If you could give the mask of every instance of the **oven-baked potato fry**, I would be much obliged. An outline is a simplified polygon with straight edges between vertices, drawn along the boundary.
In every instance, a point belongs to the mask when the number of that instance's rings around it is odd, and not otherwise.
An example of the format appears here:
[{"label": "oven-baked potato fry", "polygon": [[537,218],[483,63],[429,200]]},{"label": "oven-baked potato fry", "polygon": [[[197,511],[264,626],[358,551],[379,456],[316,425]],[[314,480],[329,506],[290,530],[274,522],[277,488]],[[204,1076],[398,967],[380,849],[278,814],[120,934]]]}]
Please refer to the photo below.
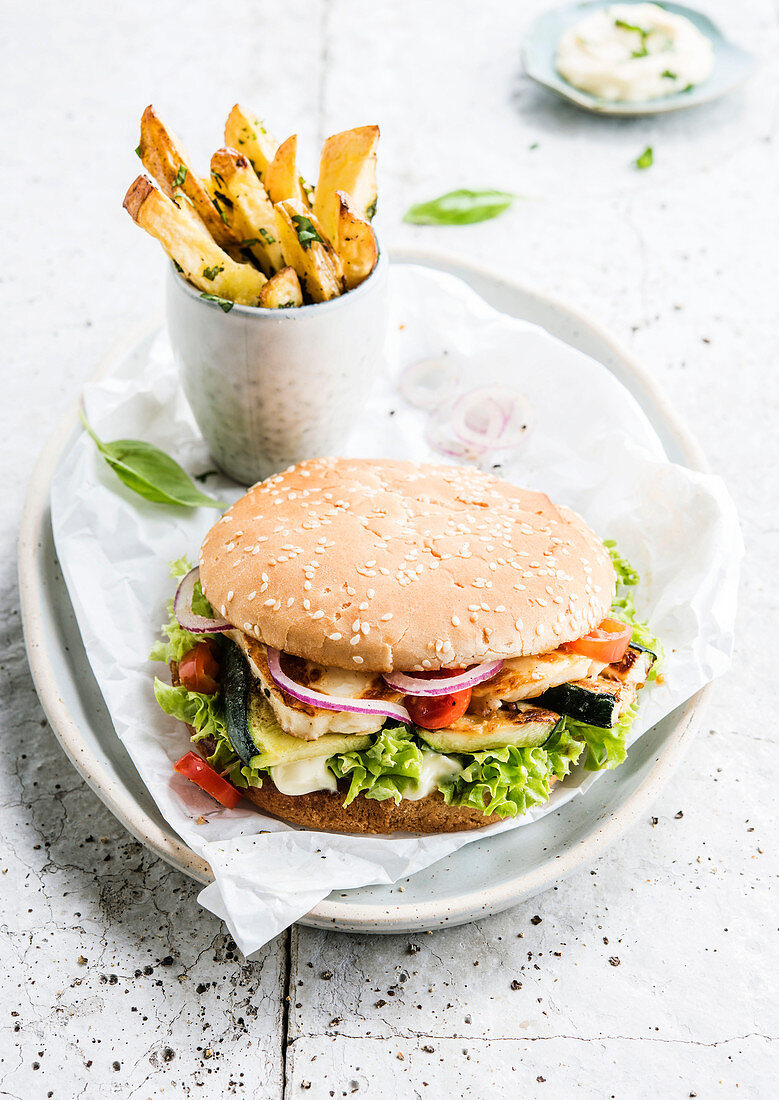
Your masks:
[{"label": "oven-baked potato fry", "polygon": [[370,221],[375,213],[377,196],[376,167],[379,126],[371,125],[348,130],[328,137],[322,147],[319,174],[314,196],[313,209],[330,241],[335,239],[339,207],[336,191],[344,191],[349,195],[351,208],[357,217]]},{"label": "oven-baked potato fry", "polygon": [[349,291],[359,285],[371,274],[378,260],[378,247],[374,231],[369,223],[356,215],[351,207],[350,198],[344,191],[335,192],[338,203],[338,217],[335,246],[343,267],[345,290]]},{"label": "oven-baked potato fry", "polygon": [[298,276],[292,267],[287,266],[283,268],[270,278],[260,291],[258,306],[269,308],[282,308],[297,307],[303,304],[302,292]]},{"label": "oven-baked potato fry", "polygon": [[225,124],[225,145],[245,154],[259,177],[263,182],[269,165],[273,159],[279,144],[277,140],[264,126],[261,120],[244,109],[235,103]]},{"label": "oven-baked potato fry", "polygon": [[326,237],[315,215],[299,200],[289,199],[276,204],[275,209],[277,226],[283,254],[287,264],[294,268],[308,297],[315,302],[329,300],[341,294],[343,289],[343,275],[340,261]]},{"label": "oven-baked potato fry", "polygon": [[264,178],[265,188],[273,204],[292,199],[302,203],[306,208],[310,207],[309,199],[296,165],[297,135],[293,135],[278,147],[273,160],[269,166]]},{"label": "oven-baked potato fry", "polygon": [[182,201],[180,206],[155,187],[145,176],[138,176],[128,190],[123,205],[135,222],[151,235],[158,239],[172,260],[178,265],[186,279],[201,291],[244,305],[257,305],[261,290],[266,282],[265,276],[251,265],[237,263],[217,245],[193,210]]},{"label": "oven-baked potato fry", "polygon": [[211,160],[212,184],[217,202],[224,208],[229,223],[244,249],[248,250],[264,272],[269,277],[284,267],[284,260],[278,239],[274,209],[263,186],[245,154],[229,148],[224,148],[216,151]]},{"label": "oven-baked potato fry", "polygon": [[139,154],[145,168],[153,176],[169,198],[177,200],[181,195],[189,202],[216,243],[234,256],[238,254],[239,242],[213,202],[206,185],[192,169],[187,153],[181,144],[166,128],[150,104],[142,115]]}]

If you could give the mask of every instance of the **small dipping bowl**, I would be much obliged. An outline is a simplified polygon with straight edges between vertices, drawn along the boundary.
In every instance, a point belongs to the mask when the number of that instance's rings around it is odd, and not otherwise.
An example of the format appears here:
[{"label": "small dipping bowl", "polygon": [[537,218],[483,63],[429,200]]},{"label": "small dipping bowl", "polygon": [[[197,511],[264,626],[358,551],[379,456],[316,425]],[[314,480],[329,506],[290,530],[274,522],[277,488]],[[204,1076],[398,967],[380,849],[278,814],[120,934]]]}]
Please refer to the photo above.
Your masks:
[{"label": "small dipping bowl", "polygon": [[283,309],[274,309],[235,305],[226,313],[217,302],[208,301],[170,265],[166,294],[167,329],[186,397],[213,458],[222,471],[241,484],[250,485],[302,459],[337,453],[362,407],[382,357],[388,318],[388,259],[381,251],[376,268],[360,286],[330,301]]}]

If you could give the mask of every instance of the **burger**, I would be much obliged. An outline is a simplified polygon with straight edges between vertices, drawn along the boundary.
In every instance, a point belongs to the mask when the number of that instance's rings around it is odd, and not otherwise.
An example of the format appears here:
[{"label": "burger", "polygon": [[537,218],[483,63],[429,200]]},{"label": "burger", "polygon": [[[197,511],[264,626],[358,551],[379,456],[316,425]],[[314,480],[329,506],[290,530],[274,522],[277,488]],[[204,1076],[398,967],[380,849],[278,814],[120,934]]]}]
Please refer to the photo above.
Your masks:
[{"label": "burger", "polygon": [[174,767],[229,807],[245,796],[264,811],[300,826],[353,833],[442,832],[476,828],[542,804],[576,764],[595,769],[620,764],[642,686],[657,673],[657,644],[636,616],[632,592],[639,579],[612,544],[606,544],[568,507],[472,468],[383,460],[323,458],[300,463],[254,486],[220,518],[203,540],[198,567],[172,563],[181,580],[153,659],[169,662],[172,681],[155,680],[155,694],[164,711],[188,723],[195,748]]}]

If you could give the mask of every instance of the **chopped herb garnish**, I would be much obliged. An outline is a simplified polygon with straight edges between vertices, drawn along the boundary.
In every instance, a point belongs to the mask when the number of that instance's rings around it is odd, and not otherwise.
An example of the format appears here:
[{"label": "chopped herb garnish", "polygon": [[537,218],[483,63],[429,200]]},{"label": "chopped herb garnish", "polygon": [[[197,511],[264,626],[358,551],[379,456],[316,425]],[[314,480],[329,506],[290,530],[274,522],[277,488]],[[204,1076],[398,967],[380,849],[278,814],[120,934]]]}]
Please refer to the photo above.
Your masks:
[{"label": "chopped herb garnish", "polygon": [[224,224],[229,225],[228,220],[221,204],[224,203],[228,208],[232,208],[233,204],[231,200],[221,192],[215,191],[213,198],[213,203],[217,210]]},{"label": "chopped herb garnish", "polygon": [[194,207],[193,200],[179,187],[174,187],[173,192],[174,190],[173,198],[177,205],[179,205],[178,200],[180,198],[182,198],[192,206]]},{"label": "chopped herb garnish", "polygon": [[650,145],[644,151],[635,161],[635,166],[641,170],[647,169],[653,165],[653,149]]},{"label": "chopped herb garnish", "polygon": [[176,269],[180,274],[184,274],[184,270],[182,266],[174,259],[173,262]]},{"label": "chopped herb garnish", "polygon": [[694,84],[693,83],[689,83],[683,90],[682,88],[682,93],[687,93],[693,90],[694,86]]},{"label": "chopped herb garnish", "polygon": [[677,79],[677,74],[669,70],[665,70],[661,75],[663,79],[664,78],[675,80]]},{"label": "chopped herb garnish", "polygon": [[615,19],[615,26],[620,29],[637,33],[642,36],[642,38],[646,37],[650,32],[637,25],[634,25],[620,19]]},{"label": "chopped herb garnish", "polygon": [[202,273],[204,278],[208,279],[209,281],[213,281],[219,273],[220,274],[224,269],[224,265],[215,265],[211,267],[205,267]]},{"label": "chopped herb garnish", "polygon": [[295,214],[290,216],[295,228],[299,242],[304,250],[308,250],[313,242],[318,242],[323,243],[310,218],[303,215]]},{"label": "chopped herb garnish", "polygon": [[204,292],[200,294],[201,299],[215,303],[226,313],[230,311],[233,308],[234,302],[217,295]]},{"label": "chopped herb garnish", "polygon": [[645,45],[643,45],[639,50],[635,50],[631,53],[633,58],[640,58],[648,55],[648,51]]},{"label": "chopped herb garnish", "polygon": [[179,167],[177,174],[174,180],[174,187],[177,188],[182,186],[186,179],[187,173],[187,167],[182,164]]},{"label": "chopped herb garnish", "polygon": [[141,155],[141,146],[140,144],[136,147],[135,152],[136,154],[140,159]]},{"label": "chopped herb garnish", "polygon": [[257,237],[253,238],[247,238],[242,240],[241,243],[242,247],[246,247],[249,248],[258,245],[262,243],[261,238]]},{"label": "chopped herb garnish", "polygon": [[217,476],[219,472],[217,469],[211,469],[203,472],[203,473],[194,475],[194,480],[203,483],[207,480],[206,479],[212,476]]},{"label": "chopped herb garnish", "polygon": [[368,206],[366,210],[366,220],[371,221],[376,214],[377,206],[377,198],[374,198],[372,202]]},{"label": "chopped herb garnish", "polygon": [[538,148],[539,146],[539,142],[534,142],[529,146],[529,150],[532,151]]},{"label": "chopped herb garnish", "polygon": [[268,245],[276,243],[276,239],[266,228],[260,227],[258,231],[259,231],[260,235]]},{"label": "chopped herb garnish", "polygon": [[212,175],[220,184],[223,188],[225,186],[224,179],[221,173],[216,171],[212,170]]}]

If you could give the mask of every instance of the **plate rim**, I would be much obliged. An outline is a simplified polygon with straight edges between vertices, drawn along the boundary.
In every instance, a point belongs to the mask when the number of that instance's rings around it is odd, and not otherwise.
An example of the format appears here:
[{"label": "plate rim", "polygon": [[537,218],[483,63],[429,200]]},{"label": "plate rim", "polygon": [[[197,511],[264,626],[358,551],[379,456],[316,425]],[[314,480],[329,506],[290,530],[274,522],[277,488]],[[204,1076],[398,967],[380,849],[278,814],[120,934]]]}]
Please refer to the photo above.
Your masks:
[{"label": "plate rim", "polygon": [[[204,885],[214,880],[209,865],[179,838],[164,831],[134,800],[83,742],[77,722],[59,695],[54,669],[43,642],[43,586],[39,584],[39,562],[42,551],[40,532],[48,513],[50,484],[63,450],[78,421],[81,393],[52,430],[37,460],[26,491],[18,542],[18,568],[21,610],[25,647],[36,691],[57,740],[80,775],[109,810],[137,840],[168,863]],[[498,886],[460,895],[456,900],[403,904],[402,900],[384,908],[347,901],[325,899],[297,922],[312,927],[391,933],[461,923],[498,912],[553,885],[582,864],[592,861],[633,824],[670,778],[698,729],[712,686],[710,682],[682,705],[673,735],[641,783],[619,808],[567,851]],[[563,313],[601,341],[639,383],[666,420],[690,468],[706,473],[710,468],[697,441],[651,375],[612,334],[575,307],[526,284],[496,266],[488,266],[445,250],[407,246],[388,250],[392,263],[417,263],[445,271],[453,268],[494,281]],[[102,358],[86,383],[97,380],[164,323],[164,312],[158,309],[120,337]]]}]

